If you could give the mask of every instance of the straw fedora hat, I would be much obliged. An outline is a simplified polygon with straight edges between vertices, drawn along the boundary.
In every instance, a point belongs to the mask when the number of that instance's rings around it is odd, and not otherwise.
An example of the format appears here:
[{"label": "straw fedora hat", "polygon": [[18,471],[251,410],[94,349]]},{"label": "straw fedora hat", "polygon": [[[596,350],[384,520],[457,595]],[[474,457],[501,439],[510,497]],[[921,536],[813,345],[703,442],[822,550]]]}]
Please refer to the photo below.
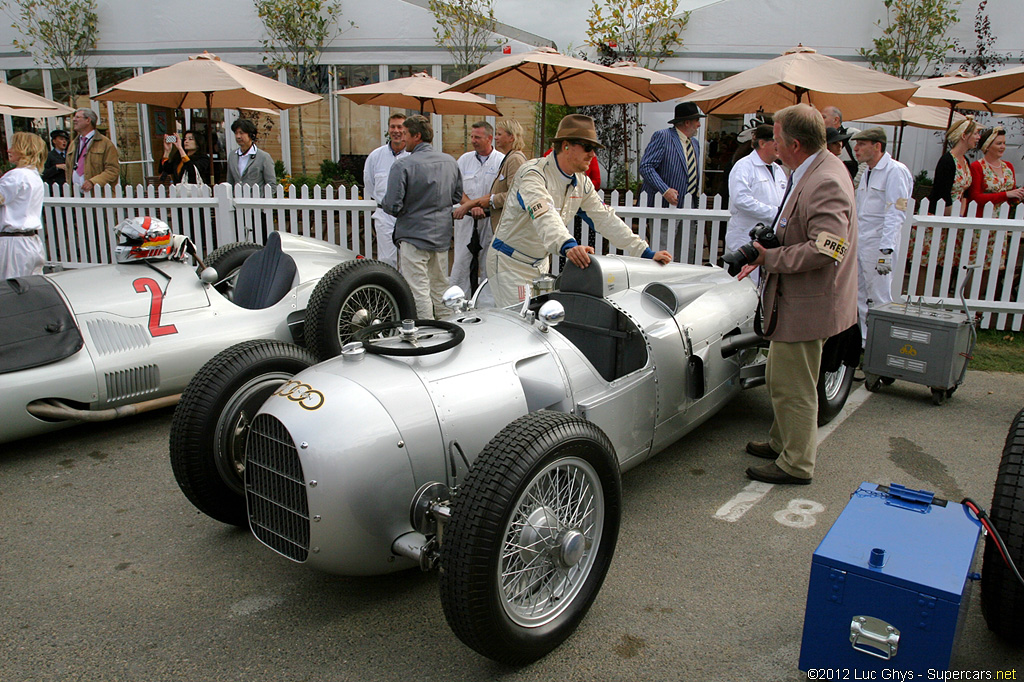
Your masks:
[{"label": "straw fedora hat", "polygon": [[556,142],[560,140],[575,140],[588,142],[599,148],[604,148],[597,138],[594,119],[585,115],[571,114],[566,116],[560,121],[556,134],[552,139]]}]

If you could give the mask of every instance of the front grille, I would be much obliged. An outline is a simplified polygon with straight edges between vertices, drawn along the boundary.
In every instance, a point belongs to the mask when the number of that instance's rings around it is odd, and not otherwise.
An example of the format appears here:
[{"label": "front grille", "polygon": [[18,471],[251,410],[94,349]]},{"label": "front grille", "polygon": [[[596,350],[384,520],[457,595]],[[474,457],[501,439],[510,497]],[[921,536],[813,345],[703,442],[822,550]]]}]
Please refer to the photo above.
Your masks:
[{"label": "front grille", "polygon": [[160,374],[158,366],[154,364],[150,364],[104,374],[107,398],[108,402],[141,396],[158,390],[160,383]]},{"label": "front grille", "polygon": [[250,527],[258,539],[272,549],[297,562],[305,561],[309,552],[310,523],[305,482],[298,453],[287,430],[281,422],[269,414],[259,414],[254,420],[248,437],[246,449],[245,483]]}]

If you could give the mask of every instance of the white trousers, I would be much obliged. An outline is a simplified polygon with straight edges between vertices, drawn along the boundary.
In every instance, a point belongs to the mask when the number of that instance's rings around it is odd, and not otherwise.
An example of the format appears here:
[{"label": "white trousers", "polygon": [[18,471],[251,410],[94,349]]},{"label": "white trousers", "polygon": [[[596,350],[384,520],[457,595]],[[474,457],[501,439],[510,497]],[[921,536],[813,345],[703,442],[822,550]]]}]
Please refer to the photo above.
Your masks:
[{"label": "white trousers", "polygon": [[[468,246],[473,239],[474,225],[474,218],[468,215],[463,218],[454,222],[454,253],[450,281],[452,286],[459,286],[468,297],[473,293],[470,289],[470,276],[472,255]],[[476,242],[481,248],[478,258],[478,273],[477,286],[487,278],[487,273],[485,253],[493,238],[490,217],[477,218],[477,237]]]},{"label": "white trousers", "polygon": [[521,303],[525,299],[533,280],[549,272],[549,258],[545,258],[536,267],[517,261],[493,248],[489,248],[486,254],[487,266],[490,273],[489,284],[496,307],[503,308]]},{"label": "white trousers", "polygon": [[[876,267],[876,260],[872,258],[859,258],[858,263],[859,267],[858,282],[858,302],[859,322],[862,335],[862,341],[867,342],[867,315],[869,307],[873,308],[893,301],[891,292],[892,284],[892,273],[885,275],[878,274]],[[877,254],[879,250],[872,250],[872,253]]]},{"label": "white trousers", "polygon": [[[377,244],[377,259],[394,267],[398,268],[398,250],[393,241],[393,235],[396,218],[381,211],[376,211],[373,216],[373,221]],[[377,215],[379,212],[381,216]]]},{"label": "white trousers", "polygon": [[416,305],[418,319],[444,319],[450,316],[450,311],[443,306],[442,297],[448,286],[448,252],[422,250],[406,242],[401,242],[400,249],[401,271],[411,288]]},{"label": "white trousers", "polygon": [[45,254],[42,240],[36,235],[30,236],[0,237],[0,280],[17,277],[42,274],[45,258]]}]

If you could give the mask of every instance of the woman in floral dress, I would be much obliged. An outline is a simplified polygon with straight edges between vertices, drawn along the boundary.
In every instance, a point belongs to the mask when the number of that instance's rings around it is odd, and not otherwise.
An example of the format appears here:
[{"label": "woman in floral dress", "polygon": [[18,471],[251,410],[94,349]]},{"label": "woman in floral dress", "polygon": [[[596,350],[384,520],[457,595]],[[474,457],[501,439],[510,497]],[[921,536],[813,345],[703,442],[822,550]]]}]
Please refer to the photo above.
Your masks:
[{"label": "woman in floral dress", "polygon": [[[1005,130],[998,126],[982,131],[980,148],[984,156],[970,165],[972,183],[967,195],[971,201],[977,202],[977,217],[982,217],[985,204],[993,203],[992,217],[999,218],[1002,203],[1017,204],[1024,198],[1024,189],[1016,188],[1014,167],[1010,163],[1001,160],[1006,148]],[[992,266],[992,255],[995,250],[996,233],[992,231],[989,235],[984,264],[987,270]],[[1005,269],[1006,245],[1003,241],[999,269]],[[971,263],[976,261],[978,244],[972,244],[970,251]]]}]

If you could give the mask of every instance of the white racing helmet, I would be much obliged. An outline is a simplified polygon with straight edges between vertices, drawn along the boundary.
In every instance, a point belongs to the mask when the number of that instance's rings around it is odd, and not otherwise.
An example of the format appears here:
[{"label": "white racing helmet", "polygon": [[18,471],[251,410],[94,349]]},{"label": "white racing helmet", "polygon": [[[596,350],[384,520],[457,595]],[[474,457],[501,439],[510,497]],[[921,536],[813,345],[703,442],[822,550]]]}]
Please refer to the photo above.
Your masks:
[{"label": "white racing helmet", "polygon": [[147,216],[139,216],[125,219],[113,229],[120,243],[114,248],[116,262],[122,263],[165,260],[169,258],[173,249],[171,229],[166,222]]}]

